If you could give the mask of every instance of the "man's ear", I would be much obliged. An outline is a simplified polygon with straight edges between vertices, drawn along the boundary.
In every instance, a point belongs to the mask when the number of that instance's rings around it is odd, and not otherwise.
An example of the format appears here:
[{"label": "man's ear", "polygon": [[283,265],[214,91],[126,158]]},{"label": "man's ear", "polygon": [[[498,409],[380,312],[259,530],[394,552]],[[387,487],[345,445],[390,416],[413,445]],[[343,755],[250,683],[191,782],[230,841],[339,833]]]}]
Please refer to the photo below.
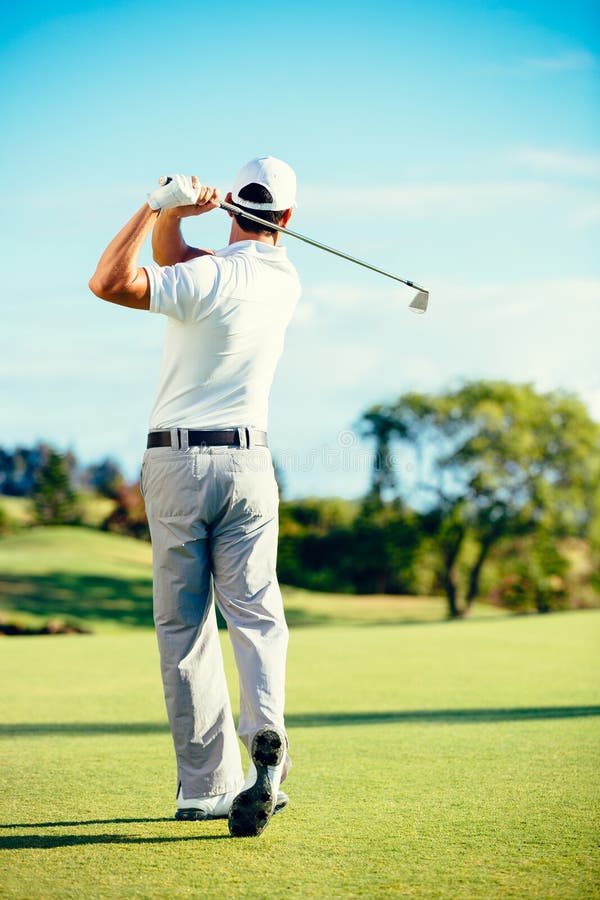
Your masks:
[{"label": "man's ear", "polygon": [[[231,192],[228,192],[225,198],[225,202],[235,205],[233,202],[232,196]],[[226,210],[227,214],[232,218],[233,218],[233,213],[232,213],[228,210]]]},{"label": "man's ear", "polygon": [[291,208],[285,211],[281,220],[280,224],[282,227],[286,227],[290,220],[292,215],[293,209]]}]

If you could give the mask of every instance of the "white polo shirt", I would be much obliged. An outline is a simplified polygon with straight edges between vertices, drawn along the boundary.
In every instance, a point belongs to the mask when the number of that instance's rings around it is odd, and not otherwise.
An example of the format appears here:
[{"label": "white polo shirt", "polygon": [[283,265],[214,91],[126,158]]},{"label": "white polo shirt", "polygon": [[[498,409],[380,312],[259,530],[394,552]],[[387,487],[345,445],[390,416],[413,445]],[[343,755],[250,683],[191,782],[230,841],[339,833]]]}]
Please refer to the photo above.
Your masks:
[{"label": "white polo shirt", "polygon": [[146,267],[151,291],[150,312],[166,314],[168,321],[157,394],[150,420],[150,429],[181,427],[210,430],[244,426],[267,430],[268,400],[275,369],[283,349],[285,331],[300,296],[300,283],[296,270],[288,259],[285,248],[247,239],[233,244],[215,253],[169,267]]}]

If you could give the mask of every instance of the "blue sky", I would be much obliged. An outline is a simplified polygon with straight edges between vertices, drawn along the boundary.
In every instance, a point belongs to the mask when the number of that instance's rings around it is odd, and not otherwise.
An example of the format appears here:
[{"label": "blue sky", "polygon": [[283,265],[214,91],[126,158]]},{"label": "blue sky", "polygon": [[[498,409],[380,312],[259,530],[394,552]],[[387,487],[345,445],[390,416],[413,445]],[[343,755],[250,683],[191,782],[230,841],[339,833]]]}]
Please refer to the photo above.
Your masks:
[{"label": "blue sky", "polygon": [[[362,409],[407,390],[434,390],[474,377],[504,378],[577,391],[600,419],[600,17],[596,3],[395,2],[260,5],[236,2],[212,6],[175,2],[32,4],[6,14],[0,45],[3,194],[0,443],[11,446],[44,438],[90,462],[109,454],[121,460],[132,477],[137,473],[155,386],[165,323],[161,318],[95,301],[86,285],[103,248],[164,171],[184,171],[226,191],[242,162],[266,152],[289,160],[299,175],[299,206],[292,224],[299,230],[427,286],[431,291],[430,312],[415,318],[405,310],[412,294],[401,286],[287,238],[288,252],[301,274],[304,292],[272,390],[270,442],[284,464],[288,494],[361,494],[368,482],[369,456],[352,432]],[[189,223],[185,234],[191,244],[218,247],[226,243],[229,219],[219,211]]]}]

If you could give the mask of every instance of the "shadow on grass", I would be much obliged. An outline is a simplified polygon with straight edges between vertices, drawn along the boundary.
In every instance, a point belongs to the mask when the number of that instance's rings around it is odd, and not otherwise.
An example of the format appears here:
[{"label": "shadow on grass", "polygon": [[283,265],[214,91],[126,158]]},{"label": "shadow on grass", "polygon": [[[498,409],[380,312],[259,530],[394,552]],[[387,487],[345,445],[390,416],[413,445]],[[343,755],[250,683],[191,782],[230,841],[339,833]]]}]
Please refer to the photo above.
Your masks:
[{"label": "shadow on grass", "polygon": [[148,818],[120,818],[68,821],[16,823],[6,824],[0,824],[0,829],[29,828],[44,828],[69,827],[110,824],[127,824],[173,822],[173,817]]},{"label": "shadow on grass", "polygon": [[[389,711],[308,713],[290,714],[286,716],[287,727],[324,727],[344,725],[358,725],[404,723],[463,724],[492,723],[537,720],[554,720],[600,716],[600,705],[540,707]],[[148,722],[100,723],[96,722],[38,723],[23,722],[10,724],[0,723],[0,738],[4,738],[66,735],[79,736],[121,735],[144,736],[154,734],[166,734],[170,731],[166,722]]]},{"label": "shadow on grass", "polygon": [[4,574],[0,575],[0,595],[4,609],[14,610],[16,614],[24,612],[42,616],[52,616],[77,619],[83,621],[91,619],[106,619],[129,625],[151,627],[153,623],[152,614],[152,581],[150,576],[120,578],[63,572],[53,572],[42,575],[21,576]]},{"label": "shadow on grass", "polygon": [[596,716],[600,716],[600,704],[587,706],[535,707],[429,710],[355,712],[304,714],[293,714],[285,717],[287,725],[294,727],[308,727],[397,723],[465,724],[506,722],[530,720],[564,719]]},{"label": "shadow on grass", "polygon": [[[152,602],[152,577],[123,578],[63,572],[58,571],[39,575],[18,575],[0,574],[0,599],[4,610],[13,612],[16,619],[21,612],[40,616],[74,619],[84,622],[90,620],[110,620],[127,626],[153,627]],[[295,627],[330,624],[335,619],[324,613],[292,608],[285,612],[289,627]],[[217,609],[217,619],[220,630],[226,628],[225,621]]]},{"label": "shadow on grass", "polygon": [[158,837],[140,837],[117,834],[69,835],[33,835],[0,837],[0,850],[41,849],[52,849],[63,847],[99,844],[156,844],[176,842],[212,840],[231,839],[229,834],[208,835],[199,833],[194,835]]},{"label": "shadow on grass", "polygon": [[[152,574],[121,577],[57,571],[38,575],[0,573],[0,601],[3,611],[12,613],[12,618],[18,619],[19,612],[44,617],[78,621],[83,624],[91,620],[103,620],[134,627],[153,627],[152,602]],[[330,625],[359,625],[363,627],[401,625],[437,625],[448,621],[444,604],[440,601],[440,616],[408,614],[399,603],[393,615],[361,618],[343,614],[341,609],[327,612],[294,606],[286,607],[286,620],[291,628]],[[487,621],[494,617],[473,615],[460,622],[479,621],[483,618]],[[217,621],[219,629],[226,629],[225,621],[217,607]],[[504,616],[498,615],[497,620],[504,620]],[[368,600],[364,609],[368,611]]]}]

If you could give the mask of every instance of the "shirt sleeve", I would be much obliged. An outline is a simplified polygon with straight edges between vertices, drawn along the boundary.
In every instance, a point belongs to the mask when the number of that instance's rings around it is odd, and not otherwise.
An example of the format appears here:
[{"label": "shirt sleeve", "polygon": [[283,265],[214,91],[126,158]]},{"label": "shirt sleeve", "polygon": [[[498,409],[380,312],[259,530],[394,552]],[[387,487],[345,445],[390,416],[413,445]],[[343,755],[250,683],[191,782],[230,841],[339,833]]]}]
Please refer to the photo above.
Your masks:
[{"label": "shirt sleeve", "polygon": [[214,306],[218,291],[219,277],[219,269],[212,254],[189,261],[165,267],[153,266],[145,266],[150,286],[150,312],[162,314],[182,322],[191,322],[198,321],[209,313]]}]

